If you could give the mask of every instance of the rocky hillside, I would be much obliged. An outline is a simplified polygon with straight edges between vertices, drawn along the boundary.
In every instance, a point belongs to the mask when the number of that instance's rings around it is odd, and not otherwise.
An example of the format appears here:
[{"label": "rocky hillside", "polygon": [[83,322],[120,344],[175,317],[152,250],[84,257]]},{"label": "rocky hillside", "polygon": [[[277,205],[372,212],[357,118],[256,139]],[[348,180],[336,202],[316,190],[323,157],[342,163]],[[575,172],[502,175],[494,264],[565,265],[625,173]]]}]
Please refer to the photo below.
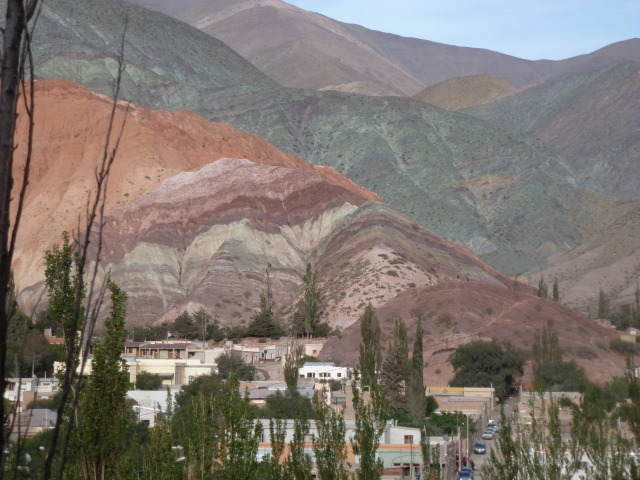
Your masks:
[{"label": "rocky hillside", "polygon": [[634,294],[640,271],[640,233],[637,213],[640,209],[640,137],[637,126],[640,122],[637,100],[640,96],[640,64],[632,62],[620,62],[607,67],[568,77],[558,81],[538,86],[466,111],[471,114],[489,120],[509,129],[534,135],[561,154],[579,181],[592,189],[584,192],[570,215],[572,224],[576,226],[584,240],[577,248],[553,256],[542,273],[548,278],[559,278],[562,286],[564,302],[574,307],[595,306],[598,292],[601,288],[611,296],[615,303],[634,303]]},{"label": "rocky hillside", "polygon": [[[370,30],[358,25],[347,24],[292,6],[281,0],[184,0],[178,3],[171,0],[129,0],[134,3],[168,14],[186,22],[223,41],[272,78],[285,86],[317,89],[361,82],[368,82],[410,96],[424,88],[451,78],[477,74],[490,74],[504,79],[513,85],[520,86],[547,81],[568,74],[592,69],[614,61],[626,59],[640,61],[640,39],[633,39],[608,46],[589,54],[558,61],[541,60],[530,61],[483,49],[460,47]],[[357,93],[372,93],[370,88]]]},{"label": "rocky hillside", "polygon": [[[94,189],[94,172],[102,158],[112,102],[106,97],[95,94],[76,84],[55,80],[43,80],[36,83],[35,143],[29,183],[14,265],[17,286],[21,289],[43,280],[44,251],[60,241],[63,230],[78,232],[84,230],[87,194]],[[364,200],[379,199],[376,195],[358,186],[329,167],[314,166],[280,151],[260,138],[236,131],[228,125],[214,124],[186,110],[176,113],[120,104],[116,125],[124,118],[124,109],[128,108],[124,130],[110,179],[106,207],[107,212],[134,202],[157,188],[164,180],[186,170],[197,168],[222,158],[231,156],[273,166],[283,166],[312,173]],[[26,145],[26,115],[19,114],[17,184],[20,183]]]},{"label": "rocky hillside", "polygon": [[497,77],[489,75],[472,75],[470,76],[452,78],[438,84],[427,87],[413,96],[415,98],[447,110],[458,110],[475,106],[490,102],[498,97],[503,96],[514,91],[515,87],[507,82]]},{"label": "rocky hillside", "polygon": [[573,203],[579,190],[561,158],[529,136],[512,134],[485,121],[445,111],[413,99],[368,97],[334,92],[315,92],[279,87],[219,41],[183,23],[115,0],[108,2],[88,0],[79,6],[68,0],[50,0],[45,6],[38,25],[41,38],[55,40],[35,44],[38,75],[60,77],[86,84],[101,93],[109,93],[114,53],[118,51],[124,19],[129,19],[125,45],[126,69],[122,94],[137,103],[175,110],[188,108],[213,121],[228,123],[239,129],[261,136],[282,150],[316,164],[329,165],[382,198],[437,235],[465,244],[493,265],[511,273],[519,273],[539,264],[548,256],[579,244],[581,239],[567,217],[567,210]]},{"label": "rocky hillside", "polygon": [[[383,339],[391,339],[394,320],[398,315],[405,320],[410,336],[415,330],[415,318],[411,312],[416,309],[423,314],[425,370],[425,380],[427,384],[445,384],[454,374],[447,359],[456,348],[471,341],[496,339],[510,342],[526,352],[530,351],[535,331],[543,328],[548,318],[552,318],[566,360],[574,360],[585,369],[590,379],[597,382],[605,382],[614,375],[622,375],[625,368],[625,358],[609,349],[609,341],[618,337],[618,332],[610,328],[604,327],[549,299],[541,299],[514,283],[510,288],[476,282],[456,281],[406,290],[377,310],[376,315],[380,322]],[[325,345],[321,353],[321,359],[332,359],[352,365],[358,364],[358,349],[352,346],[360,344],[359,320]],[[529,366],[525,372],[525,379],[532,378]]]},{"label": "rocky hillside", "polygon": [[530,134],[550,145],[566,158],[572,171],[588,186],[608,195],[631,197],[638,197],[640,190],[640,177],[638,167],[640,163],[640,137],[639,132],[640,116],[637,101],[640,96],[640,62],[618,62],[596,70],[570,76],[557,81],[534,87],[484,105],[465,111],[470,114],[498,123],[506,128]]}]

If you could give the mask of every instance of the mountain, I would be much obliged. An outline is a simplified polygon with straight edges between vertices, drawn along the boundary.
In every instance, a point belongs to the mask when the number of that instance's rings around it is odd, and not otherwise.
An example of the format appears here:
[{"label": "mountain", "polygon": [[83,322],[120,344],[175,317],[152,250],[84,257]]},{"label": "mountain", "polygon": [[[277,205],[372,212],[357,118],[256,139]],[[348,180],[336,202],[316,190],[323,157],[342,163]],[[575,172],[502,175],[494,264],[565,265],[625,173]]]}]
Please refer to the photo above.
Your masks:
[{"label": "mountain", "polygon": [[501,78],[518,87],[534,83],[542,83],[565,75],[595,68],[617,60],[640,60],[640,39],[632,39],[610,45],[591,53],[559,61],[541,60],[533,61],[521,59],[489,50],[449,45],[370,30],[358,25],[342,23],[322,15],[298,8],[279,0],[184,0],[178,3],[168,0],[131,0],[139,5],[162,12],[186,22],[223,41],[272,78],[285,86],[300,88],[337,88],[344,90],[341,85],[357,82],[369,82],[385,89],[412,96],[424,88],[451,78],[479,74],[490,74]]},{"label": "mountain", "polygon": [[[62,231],[80,232],[84,229],[87,194],[95,189],[94,173],[103,157],[104,141],[111,113],[112,101],[73,83],[56,80],[36,81],[36,106],[33,160],[13,268],[18,289],[22,290],[44,280],[44,251],[61,242]],[[106,198],[106,212],[128,205],[156,189],[165,180],[181,172],[197,168],[222,158],[231,156],[273,166],[282,166],[311,173],[363,200],[377,200],[376,195],[358,186],[329,167],[315,166],[280,151],[260,138],[237,131],[227,125],[211,123],[189,111],[173,113],[145,108],[131,104],[127,108],[126,124],[119,144],[119,151],[113,166]],[[26,118],[20,106],[17,141],[16,186],[22,183],[21,173],[26,151]],[[21,297],[24,306],[30,311],[38,299],[30,295]],[[118,109],[117,125],[122,121],[125,104]]]},{"label": "mountain", "polygon": [[36,72],[43,77],[52,76],[82,83],[99,93],[110,94],[115,53],[119,51],[125,17],[128,22],[124,51],[126,67],[123,83],[123,97],[150,107],[172,110],[189,109],[206,118],[260,136],[287,153],[316,164],[329,165],[411,217],[434,234],[465,244],[493,265],[509,273],[520,273],[540,264],[546,257],[579,244],[581,239],[566,215],[580,191],[563,159],[530,136],[514,134],[485,121],[442,110],[414,99],[365,97],[360,95],[281,88],[219,41],[179,21],[120,1],[101,2],[89,0],[79,5],[68,0],[52,0],[44,4],[35,44]]},{"label": "mountain", "polygon": [[535,136],[554,148],[567,160],[571,169],[587,186],[607,195],[637,197],[640,191],[640,176],[637,171],[640,160],[640,136],[636,127],[640,122],[640,111],[636,102],[640,95],[640,62],[617,62],[595,70],[569,76],[557,81],[546,83],[468,110],[465,112],[512,129]]},{"label": "mountain", "polygon": [[[492,340],[507,341],[526,352],[530,352],[535,332],[545,327],[548,319],[552,319],[566,360],[574,360],[583,368],[592,381],[604,383],[614,375],[621,376],[626,368],[624,356],[610,350],[608,342],[619,337],[619,332],[590,320],[552,300],[539,298],[522,288],[508,289],[495,285],[473,282],[445,282],[404,291],[376,311],[376,316],[380,322],[382,343],[388,342],[393,336],[393,323],[398,316],[404,319],[410,336],[415,330],[415,317],[412,311],[420,311],[423,317],[424,372],[426,384],[447,384],[454,374],[447,358],[460,346],[474,340]],[[361,342],[359,320],[327,342],[319,357],[323,360],[330,359],[356,366],[358,359],[358,349],[353,347]],[[533,379],[529,361],[525,371],[525,381]]]},{"label": "mountain", "polygon": [[591,189],[581,194],[581,199],[570,215],[572,224],[579,230],[583,242],[569,251],[553,255],[541,273],[548,279],[559,278],[563,293],[563,302],[575,307],[590,306],[594,313],[597,308],[597,293],[601,289],[610,295],[616,304],[635,303],[634,296],[640,269],[640,230],[637,213],[640,209],[640,177],[638,167],[640,163],[640,137],[637,126],[640,122],[637,100],[640,96],[640,64],[633,62],[619,62],[595,70],[565,77],[560,80],[537,86],[465,111],[469,114],[477,116],[518,132],[531,134],[545,142],[564,157],[577,180]]},{"label": "mountain", "polygon": [[497,77],[489,75],[473,75],[469,76],[452,78],[431,86],[427,87],[413,96],[415,98],[447,110],[458,110],[475,106],[490,102],[498,97],[503,96],[514,91],[515,87],[507,82]]}]

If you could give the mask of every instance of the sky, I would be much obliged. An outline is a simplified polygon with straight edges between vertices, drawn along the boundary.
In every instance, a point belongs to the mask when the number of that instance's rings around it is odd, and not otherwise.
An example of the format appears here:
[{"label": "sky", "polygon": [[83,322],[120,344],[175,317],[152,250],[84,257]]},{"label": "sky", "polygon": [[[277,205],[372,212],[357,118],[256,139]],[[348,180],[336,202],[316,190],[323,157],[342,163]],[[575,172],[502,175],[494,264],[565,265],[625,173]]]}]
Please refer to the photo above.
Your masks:
[{"label": "sky", "polygon": [[640,0],[284,0],[305,10],[316,12],[345,23],[355,23],[370,29],[454,45],[489,49],[529,60],[546,59],[555,60],[588,53],[615,42],[640,36]]}]

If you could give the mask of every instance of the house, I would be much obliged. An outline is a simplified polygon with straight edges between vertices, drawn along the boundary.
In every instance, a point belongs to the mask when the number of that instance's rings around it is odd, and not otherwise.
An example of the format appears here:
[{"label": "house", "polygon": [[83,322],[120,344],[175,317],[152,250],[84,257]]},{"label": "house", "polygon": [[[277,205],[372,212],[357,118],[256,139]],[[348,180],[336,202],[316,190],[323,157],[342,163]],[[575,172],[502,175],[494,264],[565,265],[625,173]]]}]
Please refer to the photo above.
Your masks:
[{"label": "house", "polygon": [[58,382],[57,378],[40,378],[33,376],[28,378],[9,378],[5,379],[5,392],[4,397],[11,402],[18,402],[18,406],[19,410],[26,409],[28,405],[37,398],[51,398],[58,390]]},{"label": "house", "polygon": [[311,378],[323,380],[342,380],[351,378],[351,369],[348,367],[335,366],[334,362],[305,362],[298,372],[300,378]]},{"label": "house", "polygon": [[45,430],[54,428],[57,420],[57,412],[47,409],[31,409],[18,413],[15,425],[11,431],[10,438],[13,442],[18,439],[31,438]]}]

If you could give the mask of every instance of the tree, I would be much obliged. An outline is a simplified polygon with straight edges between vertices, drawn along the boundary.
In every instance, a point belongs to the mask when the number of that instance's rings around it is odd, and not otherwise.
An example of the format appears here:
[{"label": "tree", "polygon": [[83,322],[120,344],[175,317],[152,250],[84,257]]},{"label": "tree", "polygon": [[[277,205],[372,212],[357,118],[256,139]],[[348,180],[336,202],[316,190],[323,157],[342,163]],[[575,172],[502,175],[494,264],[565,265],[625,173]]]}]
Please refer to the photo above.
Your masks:
[{"label": "tree", "polygon": [[297,415],[294,421],[294,428],[292,441],[290,443],[290,451],[287,466],[287,474],[294,480],[311,480],[312,476],[312,468],[313,462],[311,456],[304,450],[306,436],[309,434],[309,422],[307,417],[303,415]]},{"label": "tree", "polygon": [[170,328],[174,334],[180,338],[195,339],[202,331],[198,324],[195,322],[193,317],[186,311],[184,311],[176,318]]},{"label": "tree", "polygon": [[359,463],[356,473],[356,480],[380,480],[384,468],[382,460],[376,458],[380,442],[380,437],[384,431],[388,414],[388,404],[381,386],[374,382],[370,387],[370,399],[368,403],[355,383],[352,386],[355,415],[355,434],[351,441],[354,454],[359,456]]},{"label": "tree", "polygon": [[559,290],[559,286],[558,279],[556,278],[554,278],[553,287],[553,300],[557,302],[558,302],[560,297]]},{"label": "tree", "polygon": [[360,318],[360,325],[361,341],[359,353],[359,369],[361,376],[361,381],[363,386],[368,386],[377,382],[376,377],[381,365],[381,359],[380,326],[375,314],[375,309],[369,303]]},{"label": "tree", "polygon": [[218,372],[221,377],[225,379],[230,377],[234,372],[239,380],[253,380],[255,375],[256,368],[254,366],[245,364],[242,359],[238,358],[227,352],[224,352],[217,358],[216,363],[218,367]]},{"label": "tree", "polygon": [[108,287],[111,293],[111,314],[105,321],[106,334],[103,340],[94,346],[92,369],[87,388],[84,393],[81,411],[82,417],[80,433],[81,451],[81,470],[85,478],[100,479],[117,478],[117,464],[122,454],[126,439],[125,434],[132,410],[126,400],[126,395],[129,385],[128,367],[122,356],[127,335],[125,328],[127,294],[120,289],[114,282],[110,281]]},{"label": "tree", "polygon": [[415,423],[425,418],[426,410],[426,400],[424,383],[423,364],[423,343],[422,316],[420,312],[415,312],[416,324],[416,330],[411,361],[409,368],[407,394],[407,404],[408,412]]},{"label": "tree", "polygon": [[263,462],[266,466],[266,477],[270,480],[285,480],[287,467],[279,462],[284,452],[285,447],[286,427],[286,420],[281,418],[271,418],[269,424],[269,429],[271,448],[271,453],[263,457]]},{"label": "tree", "polygon": [[136,389],[141,390],[147,390],[154,391],[162,389],[162,379],[160,375],[143,371],[136,374]]},{"label": "tree", "polygon": [[302,356],[302,347],[292,344],[288,353],[285,358],[284,371],[284,377],[288,390],[293,391],[297,389],[298,373]]},{"label": "tree", "polygon": [[[25,64],[32,61],[28,23],[36,12],[38,5],[38,0],[25,1],[21,0],[7,0],[4,28],[2,32],[3,40],[0,69],[0,293],[0,359],[0,397],[4,398],[6,386],[4,380],[7,376],[6,352],[7,348],[7,334],[11,312],[6,303],[9,290],[13,255],[28,181],[32,141],[28,141],[22,184],[16,202],[11,206],[14,194],[14,154],[16,150],[14,143],[14,135],[17,123],[17,104],[21,91],[25,94],[26,86],[24,79]],[[33,136],[33,95],[34,77],[30,68],[30,79],[31,95],[25,98],[24,104],[29,124],[29,140]],[[0,418],[4,419],[7,413],[4,406],[4,402],[0,402]],[[0,453],[5,451],[5,434],[0,436]],[[4,455],[0,455],[0,472],[4,472]],[[11,222],[13,212],[13,226]]]},{"label": "tree", "polygon": [[509,343],[501,344],[495,340],[489,342],[475,341],[460,347],[448,358],[454,370],[454,377],[451,382],[451,386],[461,386],[494,387],[497,396],[503,400],[510,390],[515,378],[523,375],[524,359],[524,354]]},{"label": "tree", "polygon": [[260,310],[253,317],[247,328],[247,336],[278,338],[284,334],[283,330],[276,320],[274,311],[275,303],[273,300],[273,296],[271,284],[270,273],[271,265],[268,264],[266,270],[266,288],[260,297]]},{"label": "tree", "polygon": [[548,287],[545,281],[544,282],[544,278],[541,274],[540,279],[538,285],[538,294],[537,292],[538,297],[543,298],[547,298],[548,294]]},{"label": "tree", "polygon": [[305,287],[303,297],[299,303],[297,310],[294,314],[294,334],[303,334],[308,337],[315,335],[318,322],[318,318],[320,314],[320,306],[322,299],[322,294],[317,284],[317,279],[310,263],[307,263],[306,270],[303,280]]},{"label": "tree", "polygon": [[341,414],[334,411],[321,400],[316,399],[315,407],[317,435],[314,435],[313,442],[313,448],[318,475],[321,480],[348,480],[349,476],[346,466],[347,454],[345,439],[346,429],[344,419]]},{"label": "tree", "polygon": [[605,319],[609,318],[610,313],[609,306],[609,298],[602,288],[601,288],[599,292],[598,309],[598,318]]},{"label": "tree", "polygon": [[149,442],[144,450],[143,461],[143,473],[141,478],[144,480],[178,480],[183,479],[182,464],[177,461],[177,450],[173,448],[173,440],[171,423],[173,418],[173,405],[171,393],[167,390],[167,408],[163,415],[159,415],[156,419],[155,425],[150,434]]},{"label": "tree", "polygon": [[383,363],[380,378],[380,383],[387,393],[390,407],[394,411],[407,411],[407,401],[405,393],[405,388],[407,384],[409,370],[408,367],[408,350],[406,326],[401,318],[396,318],[394,325],[393,337],[387,351],[387,356]]}]

